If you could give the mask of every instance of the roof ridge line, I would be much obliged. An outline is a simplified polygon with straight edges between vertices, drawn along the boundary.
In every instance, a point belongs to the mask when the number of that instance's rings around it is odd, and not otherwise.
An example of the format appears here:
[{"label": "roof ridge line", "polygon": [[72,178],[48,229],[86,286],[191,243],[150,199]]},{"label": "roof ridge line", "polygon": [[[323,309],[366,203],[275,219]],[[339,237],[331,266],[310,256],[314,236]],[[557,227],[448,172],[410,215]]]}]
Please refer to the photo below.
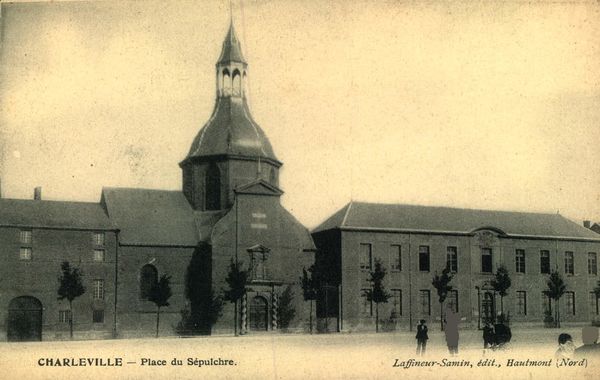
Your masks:
[{"label": "roof ridge line", "polygon": [[[256,136],[259,141],[261,140],[257,127],[257,124],[253,119],[250,114],[249,106],[248,105],[245,99],[241,100],[243,101],[242,107],[244,114],[249,121],[252,126]],[[263,155],[267,156],[266,152],[265,151],[262,143],[261,141],[260,148],[260,149],[263,154]]]},{"label": "roof ridge line", "polygon": [[341,224],[340,227],[343,227],[345,225],[348,215],[353,203],[353,201],[350,201],[348,205],[348,207],[345,214]]},{"label": "roof ridge line", "polygon": [[194,155],[200,148],[202,144],[204,136],[209,127],[216,116],[218,111],[220,107],[220,98],[218,97],[215,101],[216,103],[211,116],[201,129],[201,132],[199,140],[196,148],[192,154],[188,154],[188,157]]},{"label": "roof ridge line", "polygon": [[384,202],[355,201],[354,201],[350,203],[361,203],[367,205],[392,206],[410,207],[429,208],[439,208],[455,210],[479,211],[486,212],[512,213],[521,214],[545,215],[550,216],[556,216],[561,217],[565,219],[571,220],[560,214],[549,212],[524,211],[516,210],[506,210],[487,208],[489,209],[483,208],[457,207],[446,205],[427,205],[419,204]]},{"label": "roof ridge line", "polygon": [[107,190],[126,190],[147,191],[166,192],[183,193],[181,190],[177,190],[159,189],[149,188],[131,187],[102,187],[102,191]]},{"label": "roof ridge line", "polygon": [[75,204],[96,205],[100,205],[100,201],[92,201],[72,200],[50,199],[44,199],[22,198],[11,198],[1,197],[0,201],[7,201],[30,202],[36,202],[37,204],[44,203],[64,203]]}]

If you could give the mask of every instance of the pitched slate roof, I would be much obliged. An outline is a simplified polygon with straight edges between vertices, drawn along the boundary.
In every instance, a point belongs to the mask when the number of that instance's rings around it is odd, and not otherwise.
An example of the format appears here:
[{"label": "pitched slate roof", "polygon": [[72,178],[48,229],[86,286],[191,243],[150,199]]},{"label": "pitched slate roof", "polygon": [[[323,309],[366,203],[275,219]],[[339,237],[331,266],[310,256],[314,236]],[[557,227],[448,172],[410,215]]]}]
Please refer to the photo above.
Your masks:
[{"label": "pitched slate roof", "polygon": [[38,200],[6,199],[0,199],[0,226],[6,226],[40,228],[81,229],[111,230],[115,228],[102,207],[99,203]]},{"label": "pitched slate roof", "polygon": [[366,203],[362,202],[351,202],[320,225],[313,232],[339,228],[374,230],[390,230],[418,232],[449,233],[467,234],[479,229],[488,228],[497,230],[509,236],[519,236],[591,239],[600,240],[597,234],[582,226],[569,220],[558,214],[549,214],[469,209],[407,205]]},{"label": "pitched slate roof", "polygon": [[199,241],[210,242],[211,234],[214,226],[226,213],[227,215],[228,210],[219,210],[217,211],[194,211],[194,214],[198,236]]},{"label": "pitched slate roof", "polygon": [[106,207],[109,217],[120,230],[120,243],[126,245],[179,246],[195,246],[199,242],[194,213],[182,192],[172,191],[123,188],[103,188],[101,201]]},{"label": "pitched slate roof", "polygon": [[306,228],[287,210],[283,207],[280,207],[282,213],[284,217],[288,219],[290,223],[286,224],[290,229],[289,231],[295,235],[299,243],[303,250],[308,251],[315,251],[316,247],[312,238],[310,231]]}]

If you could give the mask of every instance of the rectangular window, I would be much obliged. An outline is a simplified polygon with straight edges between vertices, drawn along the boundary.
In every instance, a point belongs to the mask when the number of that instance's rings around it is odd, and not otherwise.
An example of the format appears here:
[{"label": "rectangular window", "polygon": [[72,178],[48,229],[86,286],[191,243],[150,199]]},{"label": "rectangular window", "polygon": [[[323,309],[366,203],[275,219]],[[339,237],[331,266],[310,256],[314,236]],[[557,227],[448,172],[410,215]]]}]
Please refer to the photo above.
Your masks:
[{"label": "rectangular window", "polygon": [[515,252],[515,258],[516,272],[519,273],[525,273],[525,251],[522,249],[517,249]]},{"label": "rectangular window", "polygon": [[594,292],[590,292],[589,295],[589,306],[590,314],[593,315],[600,315],[600,309],[599,305],[600,297]]},{"label": "rectangular window", "polygon": [[20,237],[20,242],[21,246],[19,252],[19,259],[21,260],[28,261],[32,259],[32,230],[20,230],[19,239]]},{"label": "rectangular window", "polygon": [[566,252],[565,253],[564,259],[565,269],[565,274],[573,275],[574,273],[574,257],[573,252],[568,251]]},{"label": "rectangular window", "polygon": [[420,290],[420,309],[421,315],[427,315],[427,316],[431,315],[430,300],[430,291],[428,290]]},{"label": "rectangular window", "polygon": [[401,271],[402,267],[401,254],[401,246],[399,245],[391,245],[390,250],[391,248],[390,255],[390,265],[391,271],[397,272]]},{"label": "rectangular window", "polygon": [[455,313],[459,313],[458,305],[459,307],[458,300],[458,291],[456,290],[450,290],[447,295],[446,305],[452,309]]},{"label": "rectangular window", "polygon": [[104,280],[100,279],[96,279],[94,280],[93,281],[93,298],[96,299],[104,299]]},{"label": "rectangular window", "polygon": [[20,233],[20,241],[21,245],[31,245],[32,243],[32,231],[30,230],[21,230]]},{"label": "rectangular window", "polygon": [[98,262],[102,262],[104,261],[104,257],[105,251],[102,249],[94,249],[93,254],[93,261]]},{"label": "rectangular window", "polygon": [[517,306],[516,304],[517,314],[520,315],[527,315],[527,303],[526,292],[524,291],[517,291],[516,294]]},{"label": "rectangular window", "polygon": [[104,323],[104,310],[93,310],[93,323]]},{"label": "rectangular window", "polygon": [[396,316],[401,316],[402,314],[402,290],[400,289],[391,289],[392,296],[393,314],[394,312]]},{"label": "rectangular window", "polygon": [[70,318],[70,310],[60,310],[59,313],[58,317],[59,323],[68,323]]},{"label": "rectangular window", "polygon": [[360,269],[363,271],[370,271],[372,267],[372,249],[371,244],[360,244]]},{"label": "rectangular window", "polygon": [[364,316],[372,316],[372,305],[371,301],[368,300],[368,295],[370,291],[370,289],[361,289],[360,308],[361,314]]},{"label": "rectangular window", "polygon": [[481,251],[481,271],[484,273],[492,273],[493,269],[492,266],[492,249],[490,248],[482,248]]},{"label": "rectangular window", "polygon": [[543,292],[542,292],[541,296],[542,302],[542,313],[550,313],[551,311],[551,301],[548,295]]},{"label": "rectangular window", "polygon": [[430,270],[430,257],[429,246],[419,246],[419,270],[429,272]]},{"label": "rectangular window", "polygon": [[575,293],[573,292],[565,292],[565,304],[566,310],[565,310],[567,315],[575,315],[576,312],[575,307]]},{"label": "rectangular window", "polygon": [[29,247],[21,247],[19,253],[19,259],[21,260],[30,261],[32,258],[32,249]]},{"label": "rectangular window", "polygon": [[595,252],[589,252],[588,255],[588,274],[593,275],[597,275],[597,256]]},{"label": "rectangular window", "polygon": [[99,246],[103,247],[105,244],[105,236],[104,232],[94,232],[92,237],[94,246]]},{"label": "rectangular window", "polygon": [[549,274],[550,272],[550,254],[548,250],[541,250],[540,253],[540,273],[545,274]]},{"label": "rectangular window", "polygon": [[447,248],[447,268],[452,272],[457,272],[458,270],[457,248],[458,247],[449,246]]}]

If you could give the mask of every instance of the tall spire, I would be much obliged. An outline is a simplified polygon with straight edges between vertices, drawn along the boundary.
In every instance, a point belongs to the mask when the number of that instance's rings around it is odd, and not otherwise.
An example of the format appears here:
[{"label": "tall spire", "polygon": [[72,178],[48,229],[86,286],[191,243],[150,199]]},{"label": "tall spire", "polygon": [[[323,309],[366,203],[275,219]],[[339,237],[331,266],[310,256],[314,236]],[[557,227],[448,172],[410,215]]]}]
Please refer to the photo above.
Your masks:
[{"label": "tall spire", "polygon": [[223,43],[222,51],[217,63],[220,64],[226,64],[230,62],[236,62],[240,63],[247,64],[243,56],[240,42],[236,35],[234,26],[232,18],[231,18],[228,32]]},{"label": "tall spire", "polygon": [[[193,142],[187,156],[180,164],[183,171],[183,184],[184,194],[194,209],[207,210],[213,208],[219,202],[220,209],[229,207],[233,204],[234,196],[233,188],[259,178],[267,179],[275,187],[278,183],[278,170],[282,164],[277,160],[270,143],[264,132],[252,117],[247,100],[248,65],[243,57],[240,42],[237,38],[232,17],[230,15],[230,24],[224,40],[221,54],[216,64],[216,99],[214,111],[209,120],[199,132]],[[221,191],[209,192],[208,184],[220,187]],[[223,199],[211,198],[215,194],[223,195]],[[207,171],[210,167],[214,169],[211,173]]]},{"label": "tall spire", "polygon": [[217,95],[219,98],[224,97],[229,97],[233,99],[244,99],[246,95],[247,65],[242,53],[241,44],[236,35],[232,17],[230,15],[230,23],[228,31],[224,40],[221,53],[216,65],[217,73]]}]

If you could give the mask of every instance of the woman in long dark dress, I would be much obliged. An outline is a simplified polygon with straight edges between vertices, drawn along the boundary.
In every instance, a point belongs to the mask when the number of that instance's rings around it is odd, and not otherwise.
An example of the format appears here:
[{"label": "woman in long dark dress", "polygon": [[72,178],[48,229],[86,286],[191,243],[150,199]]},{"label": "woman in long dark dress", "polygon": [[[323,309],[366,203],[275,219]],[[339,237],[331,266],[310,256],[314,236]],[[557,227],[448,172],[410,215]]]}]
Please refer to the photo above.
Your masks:
[{"label": "woman in long dark dress", "polygon": [[453,356],[458,354],[458,350],[459,332],[458,333],[459,316],[452,309],[448,309],[446,313],[445,335],[449,353]]}]

